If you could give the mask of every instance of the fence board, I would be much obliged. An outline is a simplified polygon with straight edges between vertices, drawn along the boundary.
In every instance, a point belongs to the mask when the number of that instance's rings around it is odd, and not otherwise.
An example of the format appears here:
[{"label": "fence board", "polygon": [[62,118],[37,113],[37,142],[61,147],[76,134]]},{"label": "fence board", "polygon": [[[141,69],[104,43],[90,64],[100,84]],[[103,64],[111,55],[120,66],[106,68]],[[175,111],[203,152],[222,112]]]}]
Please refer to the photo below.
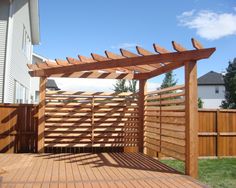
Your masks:
[{"label": "fence board", "polygon": [[[22,104],[18,105],[0,104],[0,152],[8,153],[27,152],[36,152],[37,134],[37,106]],[[211,110],[199,109],[199,156],[216,156],[220,157],[229,156],[236,156],[236,110]],[[106,108],[102,107],[97,109],[95,116],[95,120],[101,119],[99,121],[95,121],[93,126],[94,130],[94,147],[104,146],[108,147],[113,146],[120,146],[124,139],[128,142],[130,141],[133,145],[137,145],[138,137],[138,119],[132,118],[128,121],[116,121],[117,118],[124,119],[128,108],[125,112],[124,107],[115,108],[117,107]],[[46,122],[45,127],[45,133],[47,137],[47,142],[50,147],[60,146],[59,142],[65,147],[73,146],[74,147],[91,147],[92,126],[91,117],[88,123],[85,118],[82,122]],[[183,141],[185,128],[184,124],[179,124],[173,123],[178,121],[173,120],[172,123],[168,123],[147,121],[144,122],[144,147],[144,151],[148,154],[155,156],[160,149],[161,134],[164,145],[168,148],[167,154],[174,154],[168,151],[174,147],[183,152],[181,148],[185,143]],[[91,108],[85,110],[77,108],[72,108],[71,111],[65,111],[61,112],[61,108],[55,108],[55,116],[62,114],[75,114],[75,116],[81,115],[83,119],[86,114],[91,115]],[[160,116],[160,111],[149,111],[145,110],[145,115],[150,121],[154,117],[158,118],[170,117],[166,111]],[[184,112],[171,112],[176,119],[184,117]],[[54,113],[50,108],[46,108],[46,112],[50,114]],[[137,109],[133,107],[131,113],[137,114]],[[115,121],[107,121],[107,119],[113,119],[114,116]],[[110,113],[109,117],[106,117],[106,113]],[[161,126],[162,132],[160,130]]]},{"label": "fence board", "polygon": [[138,147],[138,124],[139,120],[138,113],[137,98],[131,93],[121,93],[123,94],[96,92],[95,93],[81,92],[65,92],[61,91],[57,92],[52,92],[48,91],[46,95],[46,108],[45,115],[46,113],[45,135],[45,145],[48,149],[55,147],[90,147]]},{"label": "fence board", "polygon": [[[185,107],[184,86],[176,86],[169,88],[160,90],[147,93],[145,97],[144,120],[144,152],[149,155],[156,156],[162,154],[176,158],[185,161],[185,150],[184,146],[186,145],[185,140],[185,113],[184,111]],[[183,153],[178,153],[181,151]],[[153,153],[156,152],[156,155]]]},{"label": "fence board", "polygon": [[38,126],[37,113],[38,110],[37,106],[33,105],[19,104],[20,105],[10,104],[0,104],[0,153],[5,153],[32,152],[36,152],[37,142],[37,124]]},{"label": "fence board", "polygon": [[236,156],[236,134],[234,134],[236,131],[236,110],[212,110],[200,109],[199,112],[199,156],[214,156],[218,157],[231,156]]}]

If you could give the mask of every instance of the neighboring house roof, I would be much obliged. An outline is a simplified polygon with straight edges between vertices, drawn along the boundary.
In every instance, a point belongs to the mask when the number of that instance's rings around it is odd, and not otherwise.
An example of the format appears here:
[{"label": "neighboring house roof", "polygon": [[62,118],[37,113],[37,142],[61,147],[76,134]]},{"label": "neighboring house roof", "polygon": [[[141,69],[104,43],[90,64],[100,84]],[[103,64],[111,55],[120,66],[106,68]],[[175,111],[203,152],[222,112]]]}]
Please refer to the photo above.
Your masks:
[{"label": "neighboring house roof", "polygon": [[60,90],[57,85],[55,81],[56,80],[48,79],[46,84],[46,88],[50,89],[59,90]]},{"label": "neighboring house roof", "polygon": [[223,75],[219,73],[212,71],[211,71],[206,74],[198,78],[198,85],[224,85],[224,82]]},{"label": "neighboring house roof", "polygon": [[35,45],[40,43],[40,32],[39,15],[39,11],[38,0],[29,0],[30,10],[29,8],[30,14],[30,19],[32,34],[32,44]]}]

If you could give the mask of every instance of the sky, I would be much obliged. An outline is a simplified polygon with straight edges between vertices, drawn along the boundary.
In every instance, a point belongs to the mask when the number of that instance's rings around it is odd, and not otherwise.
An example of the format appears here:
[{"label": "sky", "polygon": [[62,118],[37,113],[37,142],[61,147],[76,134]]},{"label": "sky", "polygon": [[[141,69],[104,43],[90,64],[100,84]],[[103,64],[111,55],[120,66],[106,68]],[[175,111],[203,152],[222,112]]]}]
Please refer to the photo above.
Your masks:
[{"label": "sky", "polygon": [[[223,72],[227,67],[229,61],[236,57],[236,0],[181,0],[177,1],[171,0],[167,0],[163,1],[159,0],[69,0],[65,1],[59,0],[39,0],[40,18],[41,44],[34,47],[34,52],[50,59],[72,57],[76,58],[78,54],[88,56],[93,52],[104,56],[105,49],[119,54],[119,48],[124,48],[129,50],[135,52],[135,46],[138,45],[148,50],[153,51],[152,44],[156,43],[171,51],[174,51],[170,42],[175,41],[188,49],[193,49],[191,42],[192,37],[201,42],[204,47],[216,47],[216,51],[209,59],[199,61],[198,66],[198,77],[199,77],[210,71]],[[56,81],[59,87],[64,90],[111,91],[116,80],[107,80],[59,78]],[[160,86],[164,76],[158,76],[148,81],[148,90],[153,90]],[[174,71],[175,77],[178,81],[178,84],[182,84],[184,79],[183,67]]]}]

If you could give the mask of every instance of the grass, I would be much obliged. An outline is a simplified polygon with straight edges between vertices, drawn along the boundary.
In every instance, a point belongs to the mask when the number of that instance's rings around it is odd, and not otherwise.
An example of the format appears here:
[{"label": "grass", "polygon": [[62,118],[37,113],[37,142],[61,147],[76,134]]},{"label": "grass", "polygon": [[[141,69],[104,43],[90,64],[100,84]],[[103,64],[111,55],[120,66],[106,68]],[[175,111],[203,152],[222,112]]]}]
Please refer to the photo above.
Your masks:
[{"label": "grass", "polygon": [[[198,179],[202,182],[213,187],[214,188],[236,188],[236,158],[227,158],[223,159],[203,159],[199,160],[199,175]],[[161,161],[169,166],[170,166],[181,172],[184,172],[184,163],[180,161],[174,160],[161,160]]]}]

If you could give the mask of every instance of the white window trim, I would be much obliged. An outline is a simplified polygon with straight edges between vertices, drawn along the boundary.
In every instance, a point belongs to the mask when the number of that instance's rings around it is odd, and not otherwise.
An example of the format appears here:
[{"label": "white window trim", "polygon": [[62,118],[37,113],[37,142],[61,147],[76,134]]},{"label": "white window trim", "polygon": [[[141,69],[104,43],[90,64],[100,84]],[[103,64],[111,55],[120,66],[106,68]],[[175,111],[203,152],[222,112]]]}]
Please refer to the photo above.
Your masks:
[{"label": "white window trim", "polygon": [[23,23],[23,29],[22,44],[22,49],[23,53],[29,62],[31,62],[32,47],[31,40]]}]

